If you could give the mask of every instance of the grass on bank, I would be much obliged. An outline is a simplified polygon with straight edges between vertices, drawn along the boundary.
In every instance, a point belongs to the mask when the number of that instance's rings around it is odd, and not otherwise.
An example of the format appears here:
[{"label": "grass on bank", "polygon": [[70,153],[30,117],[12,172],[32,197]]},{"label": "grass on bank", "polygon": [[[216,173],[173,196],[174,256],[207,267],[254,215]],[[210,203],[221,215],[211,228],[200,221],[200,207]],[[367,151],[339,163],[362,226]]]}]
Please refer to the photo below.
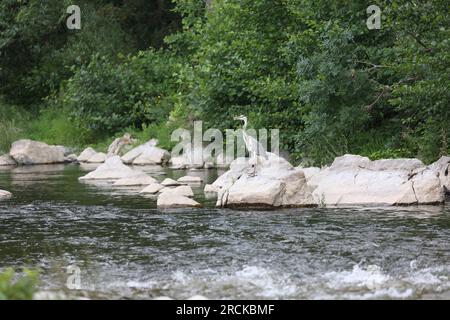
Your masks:
[{"label": "grass on bank", "polygon": [[178,126],[175,124],[171,125],[164,122],[146,125],[141,128],[131,127],[118,132],[113,136],[108,136],[97,134],[82,124],[74,120],[71,116],[69,110],[59,109],[54,107],[46,108],[41,111],[35,113],[23,110],[18,106],[0,105],[0,154],[7,153],[10,149],[12,143],[20,139],[30,139],[43,142],[54,145],[64,145],[80,151],[89,146],[99,151],[106,151],[111,142],[116,138],[123,136],[124,132],[129,132],[137,140],[137,144],[141,144],[153,138],[157,138],[161,147],[169,150],[175,145],[170,140],[171,133]]}]

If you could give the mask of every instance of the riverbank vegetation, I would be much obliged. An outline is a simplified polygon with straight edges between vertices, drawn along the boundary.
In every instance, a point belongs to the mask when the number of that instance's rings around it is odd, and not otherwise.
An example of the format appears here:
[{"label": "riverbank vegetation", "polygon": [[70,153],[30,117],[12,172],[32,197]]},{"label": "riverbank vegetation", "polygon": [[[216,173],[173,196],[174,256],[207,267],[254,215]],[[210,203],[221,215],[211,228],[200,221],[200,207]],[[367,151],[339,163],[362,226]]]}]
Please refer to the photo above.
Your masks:
[{"label": "riverbank vegetation", "polygon": [[247,114],[253,127],[280,128],[282,149],[290,152],[294,160],[320,165],[330,162],[334,157],[347,153],[361,154],[376,159],[386,157],[418,157],[425,162],[434,161],[441,155],[450,153],[450,22],[447,0],[406,1],[374,1],[382,10],[381,30],[369,30],[366,25],[367,2],[287,0],[174,0],[134,1],[80,0],[82,30],[67,30],[66,24],[68,1],[4,1],[0,4],[0,151],[7,151],[11,142],[22,137],[81,148],[88,145],[104,147],[115,137],[129,131],[142,140],[157,137],[165,148],[170,148],[170,132],[177,127],[189,128],[194,120],[203,120],[205,128],[233,128],[239,124],[232,120],[234,115]]},{"label": "riverbank vegetation", "polygon": [[18,277],[16,273],[12,268],[9,268],[0,273],[0,300],[31,300],[36,291],[36,285],[37,285],[39,276],[37,271],[34,271],[26,269],[23,270],[23,274]]}]

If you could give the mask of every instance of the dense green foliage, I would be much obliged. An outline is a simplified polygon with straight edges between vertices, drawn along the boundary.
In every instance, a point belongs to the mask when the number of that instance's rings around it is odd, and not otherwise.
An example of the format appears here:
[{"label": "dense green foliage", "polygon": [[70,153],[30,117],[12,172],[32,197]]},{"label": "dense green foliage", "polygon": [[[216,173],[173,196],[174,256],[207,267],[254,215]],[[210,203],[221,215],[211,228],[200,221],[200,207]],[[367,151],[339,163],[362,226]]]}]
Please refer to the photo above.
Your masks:
[{"label": "dense green foliage", "polygon": [[10,268],[0,273],[0,300],[31,300],[36,290],[36,286],[38,279],[38,273],[27,269],[24,270],[24,275],[16,279],[15,272],[13,269]]},{"label": "dense green foliage", "polygon": [[448,2],[444,0],[408,0],[374,1],[382,10],[381,30],[369,30],[366,25],[368,3],[364,1],[286,0],[212,0],[209,5],[200,0],[148,1],[80,1],[83,29],[70,31],[65,28],[67,2],[1,0],[0,5],[0,93],[5,104],[14,104],[41,115],[19,129],[21,120],[14,116],[0,118],[0,131],[10,140],[23,134],[50,142],[78,145],[101,143],[128,130],[143,139],[157,136],[168,148],[170,130],[198,119],[207,126],[222,129],[236,127],[233,115],[248,114],[252,127],[280,128],[282,148],[290,152],[295,159],[310,164],[323,164],[344,153],[358,153],[372,158],[416,156],[428,162],[450,152],[450,53],[450,20]]}]

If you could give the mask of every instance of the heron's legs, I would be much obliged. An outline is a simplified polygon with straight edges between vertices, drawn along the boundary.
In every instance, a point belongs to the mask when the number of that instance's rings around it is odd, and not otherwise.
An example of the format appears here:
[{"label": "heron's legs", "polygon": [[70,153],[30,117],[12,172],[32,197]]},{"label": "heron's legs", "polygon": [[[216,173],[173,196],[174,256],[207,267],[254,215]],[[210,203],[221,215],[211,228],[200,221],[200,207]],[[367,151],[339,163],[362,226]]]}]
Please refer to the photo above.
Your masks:
[{"label": "heron's legs", "polygon": [[252,154],[252,156],[249,161],[248,163],[249,165],[247,172],[248,177],[254,177],[257,175],[256,168],[257,162],[257,158],[256,154]]}]

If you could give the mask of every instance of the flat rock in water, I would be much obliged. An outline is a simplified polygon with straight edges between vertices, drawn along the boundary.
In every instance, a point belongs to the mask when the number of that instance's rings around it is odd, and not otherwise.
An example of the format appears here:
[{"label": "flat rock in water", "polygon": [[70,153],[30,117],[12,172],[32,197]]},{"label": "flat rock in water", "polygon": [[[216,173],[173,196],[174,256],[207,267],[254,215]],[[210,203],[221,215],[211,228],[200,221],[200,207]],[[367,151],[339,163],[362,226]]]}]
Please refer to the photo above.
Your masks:
[{"label": "flat rock in water", "polygon": [[0,199],[4,199],[9,198],[13,195],[9,192],[4,190],[0,190]]},{"label": "flat rock in water", "polygon": [[158,196],[157,203],[157,207],[160,208],[182,208],[197,207],[201,207],[201,204],[192,199],[188,197],[176,194],[169,192],[164,192],[166,193],[162,193]]},{"label": "flat rock in water", "polygon": [[157,182],[157,180],[146,174],[144,174],[139,176],[127,178],[123,178],[116,181],[113,185],[116,186],[140,186],[149,185]]},{"label": "flat rock in water", "polygon": [[159,192],[161,190],[165,188],[165,187],[158,183],[152,183],[141,191],[139,192],[141,193],[146,194],[155,194]]},{"label": "flat rock in water", "polygon": [[204,180],[200,177],[194,176],[186,176],[179,178],[177,181],[181,183],[200,183]]},{"label": "flat rock in water", "polygon": [[168,186],[179,186],[183,184],[170,178],[166,178],[165,180],[161,182],[161,186],[162,185],[167,187]]},{"label": "flat rock in water", "polygon": [[26,140],[20,140],[13,143],[9,154],[18,164],[23,165],[53,164],[58,163],[64,163],[64,151],[60,147],[48,145],[42,142],[34,141],[24,139]]},{"label": "flat rock in water", "polygon": [[139,171],[131,169],[131,168],[123,164],[119,156],[114,156],[107,159],[104,164],[100,165],[98,168],[84,176],[79,178],[79,180],[117,180],[125,178],[132,178],[143,175],[143,173]]}]

